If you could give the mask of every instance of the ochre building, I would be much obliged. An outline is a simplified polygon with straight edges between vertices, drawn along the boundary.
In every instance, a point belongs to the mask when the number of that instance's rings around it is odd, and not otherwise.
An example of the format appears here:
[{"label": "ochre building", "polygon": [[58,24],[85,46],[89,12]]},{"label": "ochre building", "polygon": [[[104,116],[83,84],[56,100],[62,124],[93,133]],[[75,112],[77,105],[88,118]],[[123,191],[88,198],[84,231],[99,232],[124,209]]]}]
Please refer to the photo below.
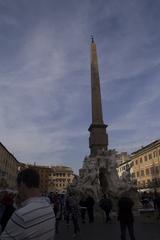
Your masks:
[{"label": "ochre building", "polygon": [[119,176],[123,175],[122,174],[128,167],[128,166],[132,169],[130,169],[132,181],[134,181],[137,186],[138,189],[148,189],[146,188],[153,189],[160,189],[160,139],[154,141],[147,145],[132,153],[130,159],[126,162],[123,163],[117,168]]},{"label": "ochre building", "polygon": [[74,176],[73,174],[73,170],[71,168],[64,166],[54,166],[50,167],[48,166],[44,166],[33,164],[35,165],[21,163],[21,168],[18,170],[21,170],[28,167],[31,167],[37,170],[40,176],[40,189],[41,193],[54,192],[60,192],[58,193],[66,192],[67,187],[71,184]]},{"label": "ochre building", "polygon": [[68,186],[72,183],[74,176],[73,171],[70,167],[62,166],[53,166],[55,167],[51,167],[50,171],[49,180],[48,191],[51,192],[57,191],[57,192],[61,193],[66,192]]}]

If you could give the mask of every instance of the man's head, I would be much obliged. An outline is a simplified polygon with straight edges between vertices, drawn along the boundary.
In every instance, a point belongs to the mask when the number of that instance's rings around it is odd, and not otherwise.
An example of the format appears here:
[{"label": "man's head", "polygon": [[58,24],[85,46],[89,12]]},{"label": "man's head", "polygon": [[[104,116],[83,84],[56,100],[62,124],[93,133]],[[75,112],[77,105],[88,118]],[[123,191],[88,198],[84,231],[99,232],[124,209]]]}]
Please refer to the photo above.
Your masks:
[{"label": "man's head", "polygon": [[38,192],[40,182],[40,178],[38,173],[35,169],[31,168],[27,168],[18,173],[17,178],[17,185],[20,197],[21,197],[22,201],[30,197],[35,196]]}]

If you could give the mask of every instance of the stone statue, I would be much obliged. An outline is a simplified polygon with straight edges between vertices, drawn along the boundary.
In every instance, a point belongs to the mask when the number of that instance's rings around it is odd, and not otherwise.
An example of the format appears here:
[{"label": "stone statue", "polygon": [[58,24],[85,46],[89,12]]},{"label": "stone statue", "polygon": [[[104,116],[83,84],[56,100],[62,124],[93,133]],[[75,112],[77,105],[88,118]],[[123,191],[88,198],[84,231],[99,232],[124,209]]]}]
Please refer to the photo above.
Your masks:
[{"label": "stone statue", "polygon": [[124,192],[129,191],[135,189],[130,180],[130,169],[125,173],[122,179],[119,178],[116,168],[116,159],[115,152],[111,150],[107,151],[103,152],[104,153],[99,152],[99,155],[95,157],[90,157],[92,156],[85,157],[81,171],[81,175],[79,181],[77,185],[77,191],[82,192],[91,192],[97,200],[100,199],[101,195],[103,194],[107,194],[109,193],[113,198],[117,198],[118,197]]}]

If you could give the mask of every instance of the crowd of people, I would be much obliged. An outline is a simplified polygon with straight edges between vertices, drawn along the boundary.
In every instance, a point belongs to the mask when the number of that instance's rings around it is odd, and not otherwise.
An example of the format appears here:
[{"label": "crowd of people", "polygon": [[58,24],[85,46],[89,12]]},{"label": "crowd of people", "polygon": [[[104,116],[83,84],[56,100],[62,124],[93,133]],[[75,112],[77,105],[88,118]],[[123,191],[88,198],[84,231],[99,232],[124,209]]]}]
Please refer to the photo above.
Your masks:
[{"label": "crowd of people", "polygon": [[145,208],[154,208],[156,211],[157,209],[157,211],[160,217],[160,197],[159,193],[156,192],[158,191],[151,192],[147,192],[145,191],[141,193],[140,196],[140,201],[142,204],[144,209]]},{"label": "crowd of people", "polygon": [[[61,220],[66,221],[66,225],[73,224],[73,236],[75,237],[80,231],[80,225],[89,222],[91,225],[95,220],[95,215],[94,211],[97,204],[91,194],[83,194],[79,197],[73,192],[69,192],[66,194],[50,193],[42,196],[39,190],[39,183],[40,181],[38,173],[32,168],[27,168],[19,173],[17,177],[17,185],[18,193],[16,194],[3,191],[0,194],[0,240],[6,240],[14,239],[18,240],[25,239],[54,240],[54,235],[59,233],[61,226]],[[126,230],[128,230],[131,240],[135,240],[134,231],[134,219],[132,211],[134,203],[126,193],[121,195],[117,205],[118,213],[118,220],[120,224],[121,232],[121,240],[126,240]],[[103,195],[98,204],[99,209],[103,211],[106,223],[112,223],[111,214],[113,207],[113,203],[109,194],[103,194]],[[156,209],[160,215],[160,196],[155,192],[153,201],[155,209]],[[142,204],[146,205],[146,194],[144,193],[141,197]]]}]

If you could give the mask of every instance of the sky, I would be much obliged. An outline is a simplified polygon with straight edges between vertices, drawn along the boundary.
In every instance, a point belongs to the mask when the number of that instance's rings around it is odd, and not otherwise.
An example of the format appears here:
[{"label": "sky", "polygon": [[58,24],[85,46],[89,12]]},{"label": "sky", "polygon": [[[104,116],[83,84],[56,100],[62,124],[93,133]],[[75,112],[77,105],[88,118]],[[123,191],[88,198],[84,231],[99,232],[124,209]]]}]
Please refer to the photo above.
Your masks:
[{"label": "sky", "polygon": [[80,0],[0,0],[0,141],[20,162],[33,163],[40,165],[65,165],[71,167],[76,173],[81,168],[84,157],[89,154],[89,146],[88,141],[89,135],[88,128],[91,122],[90,50],[91,37],[93,33],[97,47],[104,122],[108,124],[109,148],[119,151],[133,152],[155,140],[160,138],[160,32],[159,28],[160,18],[160,0]]}]

